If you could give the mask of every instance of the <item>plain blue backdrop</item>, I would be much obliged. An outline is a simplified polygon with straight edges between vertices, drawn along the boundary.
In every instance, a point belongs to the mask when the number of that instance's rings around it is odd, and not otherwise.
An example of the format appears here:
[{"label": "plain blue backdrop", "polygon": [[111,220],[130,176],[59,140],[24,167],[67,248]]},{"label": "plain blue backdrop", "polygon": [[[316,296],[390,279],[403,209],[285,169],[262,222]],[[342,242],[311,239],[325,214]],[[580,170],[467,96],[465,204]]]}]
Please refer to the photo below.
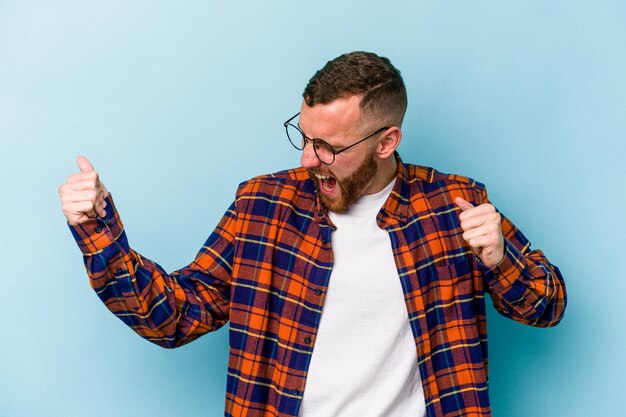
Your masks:
[{"label": "plain blue backdrop", "polygon": [[624,416],[626,326],[624,256],[626,89],[626,6],[623,1],[339,1],[283,2],[151,1],[0,1],[0,183],[1,187],[0,416],[218,416],[223,414],[227,352],[226,328],[177,350],[164,350],[140,338],[107,311],[90,288],[82,262],[62,215],[57,188],[76,169],[75,156],[82,154],[90,158],[117,202],[132,246],[170,271],[190,262],[231,201],[238,183],[253,176],[299,165],[299,155],[286,141],[282,122],[298,111],[305,82],[328,60],[350,50],[371,50],[388,57],[402,71],[410,96],[400,153],[403,160],[469,176],[487,184],[491,200],[563,271],[570,297],[564,321],[554,329],[534,329],[502,318],[489,306],[490,390],[495,416]]}]

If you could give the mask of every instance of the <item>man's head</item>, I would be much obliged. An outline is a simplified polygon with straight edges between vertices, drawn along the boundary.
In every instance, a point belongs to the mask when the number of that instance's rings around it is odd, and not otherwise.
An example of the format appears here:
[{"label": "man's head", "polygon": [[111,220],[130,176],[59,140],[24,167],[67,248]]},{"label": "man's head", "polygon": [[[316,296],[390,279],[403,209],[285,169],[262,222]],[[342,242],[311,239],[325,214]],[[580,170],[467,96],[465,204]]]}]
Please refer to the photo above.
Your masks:
[{"label": "man's head", "polygon": [[362,120],[371,123],[378,123],[382,126],[401,126],[407,106],[407,95],[405,86],[400,73],[391,63],[388,59],[369,52],[351,52],[340,56],[330,61],[311,78],[303,93],[304,102],[309,106],[320,104],[327,104],[339,98],[346,98],[350,96],[361,96],[360,107]]},{"label": "man's head", "polygon": [[[317,182],[321,202],[328,210],[344,213],[361,195],[375,193],[383,189],[394,178],[396,171],[396,162],[393,156],[402,136],[400,128],[407,105],[406,89],[399,71],[385,58],[366,52],[353,52],[341,56],[329,62],[311,78],[304,92],[298,127],[304,136],[301,162]],[[314,147],[320,151],[320,145],[328,144],[332,149],[330,162],[320,161]],[[298,147],[298,137],[289,139]]]}]

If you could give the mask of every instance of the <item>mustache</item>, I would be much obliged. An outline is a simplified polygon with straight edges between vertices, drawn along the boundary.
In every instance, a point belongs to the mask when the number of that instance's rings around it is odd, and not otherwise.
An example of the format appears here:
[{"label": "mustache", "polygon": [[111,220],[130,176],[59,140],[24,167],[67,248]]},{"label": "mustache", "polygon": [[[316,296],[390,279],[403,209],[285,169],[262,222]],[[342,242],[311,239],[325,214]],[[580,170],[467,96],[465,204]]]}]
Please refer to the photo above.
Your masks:
[{"label": "mustache", "polygon": [[315,169],[307,169],[308,173],[311,176],[309,177],[315,178],[316,173],[317,174],[319,175],[330,176],[334,178],[337,178],[332,172],[323,170]]}]

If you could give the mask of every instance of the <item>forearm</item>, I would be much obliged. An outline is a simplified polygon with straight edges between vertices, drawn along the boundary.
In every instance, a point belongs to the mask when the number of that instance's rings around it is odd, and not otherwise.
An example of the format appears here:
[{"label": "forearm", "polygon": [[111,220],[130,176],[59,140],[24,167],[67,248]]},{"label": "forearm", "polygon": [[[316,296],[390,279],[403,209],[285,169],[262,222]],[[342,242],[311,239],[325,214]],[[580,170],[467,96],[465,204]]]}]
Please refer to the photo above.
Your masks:
[{"label": "forearm", "polygon": [[520,248],[506,238],[504,259],[495,267],[484,271],[485,279],[490,290],[495,308],[502,314],[522,323],[538,327],[551,327],[557,325],[563,317],[566,304],[566,291],[562,276],[558,268],[551,264],[540,249],[531,251],[529,242],[525,247]]},{"label": "forearm", "polygon": [[[532,250],[530,242],[524,235],[507,217],[501,213],[501,227],[504,243],[504,256],[497,266],[490,268],[486,267],[479,262],[482,269],[488,290],[491,294],[494,307],[503,315],[522,323],[538,327],[551,327],[556,325],[562,320],[567,300],[566,290],[562,274],[558,268],[549,261],[541,250]],[[486,191],[482,189],[481,202],[488,202]]]},{"label": "forearm", "polygon": [[113,202],[109,197],[106,217],[87,221],[71,228],[83,253],[85,265],[93,288],[106,306],[118,317],[144,338],[165,347],[177,347],[223,325],[228,320],[228,301],[224,294],[228,293],[227,285],[229,273],[224,265],[216,265],[210,275],[202,266],[209,263],[203,250],[193,263],[169,275],[158,265],[131,249]]}]

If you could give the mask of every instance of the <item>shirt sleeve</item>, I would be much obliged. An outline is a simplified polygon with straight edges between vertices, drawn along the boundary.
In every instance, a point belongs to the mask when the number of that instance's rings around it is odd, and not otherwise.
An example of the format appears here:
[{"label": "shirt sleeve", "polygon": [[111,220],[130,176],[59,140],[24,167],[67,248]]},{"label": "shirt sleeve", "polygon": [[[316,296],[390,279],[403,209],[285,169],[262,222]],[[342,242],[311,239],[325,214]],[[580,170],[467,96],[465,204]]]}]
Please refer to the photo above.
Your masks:
[{"label": "shirt sleeve", "polygon": [[[501,314],[522,323],[538,327],[551,327],[557,325],[563,317],[567,299],[566,291],[563,277],[559,269],[549,261],[541,250],[531,248],[531,243],[513,223],[501,213],[502,217],[502,230],[504,237],[504,256],[500,263],[493,268],[489,268],[477,259],[478,265],[482,269],[487,285],[487,289],[491,294],[495,309]],[[483,202],[488,202],[487,194],[483,190]]]},{"label": "shirt sleeve", "polygon": [[168,274],[156,263],[144,257],[129,247],[127,237],[111,196],[107,200],[106,217],[91,219],[78,225],[69,227],[83,255],[85,266],[93,289],[109,310],[141,336],[163,347],[171,348],[183,345],[208,332],[218,329],[227,322],[229,317],[230,279],[232,271],[233,245],[236,224],[235,205],[231,205],[216,228],[211,234],[191,264],[181,269]]}]

